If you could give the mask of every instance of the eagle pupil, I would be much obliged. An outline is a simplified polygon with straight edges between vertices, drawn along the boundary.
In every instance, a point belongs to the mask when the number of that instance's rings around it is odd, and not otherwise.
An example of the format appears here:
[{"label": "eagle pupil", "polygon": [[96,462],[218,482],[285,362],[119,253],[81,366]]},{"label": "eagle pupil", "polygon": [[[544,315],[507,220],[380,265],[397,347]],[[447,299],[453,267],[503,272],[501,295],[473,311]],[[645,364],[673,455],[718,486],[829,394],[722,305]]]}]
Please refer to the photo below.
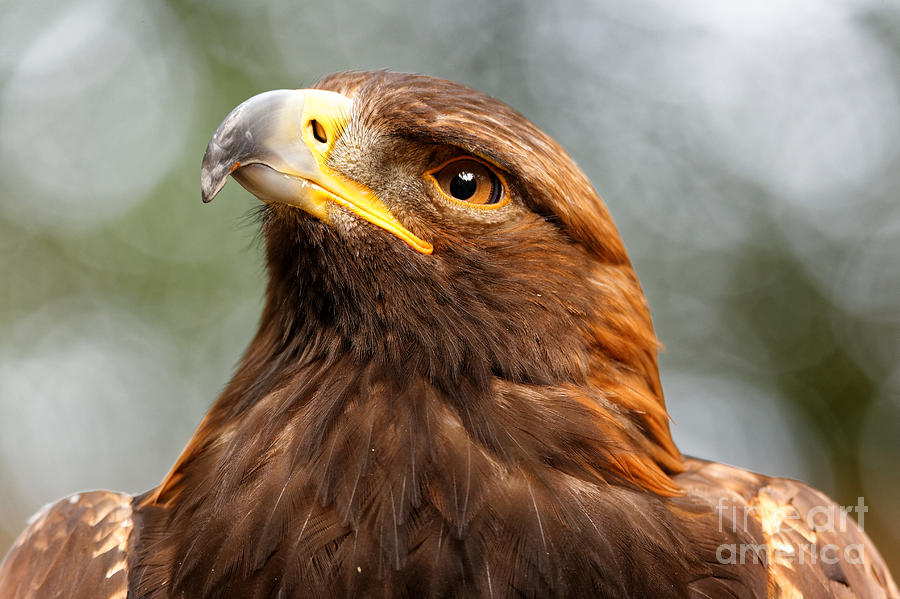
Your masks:
[{"label": "eagle pupil", "polygon": [[450,184],[450,191],[453,197],[459,200],[466,200],[472,197],[476,192],[478,183],[475,174],[471,172],[459,172],[452,180]]}]

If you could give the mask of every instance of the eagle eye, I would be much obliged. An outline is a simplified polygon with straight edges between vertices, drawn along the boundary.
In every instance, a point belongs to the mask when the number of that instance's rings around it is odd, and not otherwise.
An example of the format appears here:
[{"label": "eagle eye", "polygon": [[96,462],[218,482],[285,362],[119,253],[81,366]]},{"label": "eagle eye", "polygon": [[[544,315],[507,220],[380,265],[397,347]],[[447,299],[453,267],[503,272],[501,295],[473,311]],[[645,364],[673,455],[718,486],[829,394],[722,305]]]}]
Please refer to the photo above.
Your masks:
[{"label": "eagle eye", "polygon": [[489,165],[470,157],[464,157],[455,159],[428,173],[443,195],[454,201],[486,208],[495,208],[505,204],[508,197],[503,181]]}]

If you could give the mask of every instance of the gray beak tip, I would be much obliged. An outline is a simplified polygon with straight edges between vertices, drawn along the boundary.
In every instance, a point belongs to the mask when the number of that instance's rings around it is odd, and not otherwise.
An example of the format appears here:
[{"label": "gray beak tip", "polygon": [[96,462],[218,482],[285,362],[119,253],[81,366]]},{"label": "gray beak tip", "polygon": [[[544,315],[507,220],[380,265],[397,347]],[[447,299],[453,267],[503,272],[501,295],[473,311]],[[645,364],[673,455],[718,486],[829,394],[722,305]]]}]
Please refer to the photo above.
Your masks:
[{"label": "gray beak tip", "polygon": [[222,158],[226,157],[213,139],[208,146],[202,162],[201,171],[201,196],[204,203],[210,203],[226,184],[227,178],[231,171],[229,169],[230,165],[223,163]]},{"label": "gray beak tip", "polygon": [[[238,168],[256,163],[267,164],[270,160],[279,159],[278,153],[265,145],[274,132],[276,136],[284,120],[290,117],[293,128],[299,129],[299,121],[305,96],[303,90],[275,90],[259,94],[243,102],[229,113],[218,127],[208,145],[201,166],[201,196],[204,203],[210,203],[225,185],[229,176]],[[304,155],[308,157],[308,149]]]}]

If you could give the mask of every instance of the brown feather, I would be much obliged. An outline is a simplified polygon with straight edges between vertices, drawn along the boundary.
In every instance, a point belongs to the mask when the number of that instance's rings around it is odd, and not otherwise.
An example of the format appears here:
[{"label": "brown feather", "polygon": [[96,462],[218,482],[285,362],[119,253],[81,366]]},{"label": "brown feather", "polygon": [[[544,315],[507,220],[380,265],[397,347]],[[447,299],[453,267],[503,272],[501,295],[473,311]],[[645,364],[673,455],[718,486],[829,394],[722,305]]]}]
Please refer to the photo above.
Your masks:
[{"label": "brown feather", "polygon": [[125,599],[128,590],[129,570],[127,561],[130,539],[133,527],[131,497],[123,494],[103,491],[95,491],[68,497],[46,507],[33,517],[28,527],[16,541],[0,567],[0,599],[22,599],[64,597],[71,599]]}]

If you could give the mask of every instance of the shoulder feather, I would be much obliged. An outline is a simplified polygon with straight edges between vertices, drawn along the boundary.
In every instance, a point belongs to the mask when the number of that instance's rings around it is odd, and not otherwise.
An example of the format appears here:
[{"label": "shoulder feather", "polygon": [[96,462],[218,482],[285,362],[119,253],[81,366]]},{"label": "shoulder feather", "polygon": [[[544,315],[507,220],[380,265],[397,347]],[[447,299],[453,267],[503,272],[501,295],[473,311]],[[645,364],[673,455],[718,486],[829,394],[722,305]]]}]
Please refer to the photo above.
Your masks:
[{"label": "shoulder feather", "polygon": [[900,599],[900,593],[884,561],[860,524],[847,514],[851,511],[865,513],[864,509],[843,508],[822,493],[799,481],[781,478],[770,478],[727,465],[690,459],[687,470],[675,479],[689,493],[702,495],[717,507],[719,527],[748,528],[751,520],[761,531],[761,538],[755,539],[750,547],[721,547],[717,557],[725,563],[743,564],[748,560],[762,560],[767,566],[769,596],[778,599],[793,599],[803,597],[836,597],[886,599]]},{"label": "shoulder feather", "polygon": [[70,496],[48,505],[30,519],[28,527],[19,537],[0,566],[0,599],[32,599],[57,598],[80,599],[125,599],[128,591],[128,544],[133,526],[131,500],[129,495],[105,491],[95,491]]}]

